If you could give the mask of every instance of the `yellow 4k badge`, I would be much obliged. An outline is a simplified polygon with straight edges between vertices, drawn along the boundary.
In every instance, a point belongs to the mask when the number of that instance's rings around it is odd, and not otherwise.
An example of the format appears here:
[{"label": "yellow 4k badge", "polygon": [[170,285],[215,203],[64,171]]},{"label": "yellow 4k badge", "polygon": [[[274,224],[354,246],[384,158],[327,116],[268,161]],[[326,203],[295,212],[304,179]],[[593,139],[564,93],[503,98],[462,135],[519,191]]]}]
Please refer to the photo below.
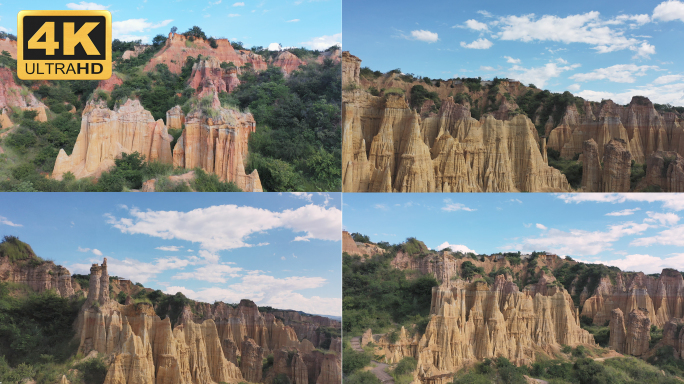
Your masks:
[{"label": "yellow 4k badge", "polygon": [[100,80],[109,79],[112,73],[111,44],[112,23],[110,11],[21,11],[18,15],[17,54],[17,76],[23,80]]}]

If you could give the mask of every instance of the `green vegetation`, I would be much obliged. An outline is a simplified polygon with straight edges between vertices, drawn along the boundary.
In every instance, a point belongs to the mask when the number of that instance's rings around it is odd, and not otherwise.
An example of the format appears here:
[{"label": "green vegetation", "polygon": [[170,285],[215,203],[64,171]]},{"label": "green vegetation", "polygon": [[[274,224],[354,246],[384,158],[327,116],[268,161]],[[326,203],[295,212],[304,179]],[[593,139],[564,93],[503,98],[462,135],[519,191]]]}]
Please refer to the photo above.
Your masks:
[{"label": "green vegetation", "polygon": [[552,148],[547,148],[548,165],[560,170],[566,177],[570,185],[575,189],[581,188],[583,169],[582,164],[578,162],[579,154],[576,154],[571,160],[561,158],[559,152]]},{"label": "green vegetation", "polygon": [[249,144],[250,156],[246,166],[247,174],[257,168],[264,189],[269,191],[336,190],[341,189],[341,128],[340,124],[341,82],[340,64],[335,64],[329,59],[322,64],[312,63],[301,67],[286,79],[279,68],[272,67],[263,72],[245,71],[240,77],[241,85],[228,95],[225,102],[248,110],[253,114],[257,124],[257,131],[251,135]]},{"label": "green vegetation", "polygon": [[438,285],[437,280],[431,275],[422,276],[407,280],[407,272],[394,268],[390,265],[390,261],[395,257],[399,246],[393,246],[389,251],[382,255],[376,255],[364,261],[358,256],[343,255],[343,291],[344,331],[353,334],[359,334],[369,328],[380,332],[401,325],[405,326],[407,330],[413,329],[412,325],[416,324],[415,332],[423,333],[428,322],[432,288]]},{"label": "green vegetation", "polygon": [[411,89],[410,93],[411,97],[411,101],[410,104],[411,108],[419,110],[422,108],[423,103],[427,100],[432,100],[436,104],[432,107],[431,112],[437,112],[441,105],[441,100],[436,92],[431,92],[427,90],[421,85],[414,85]]},{"label": "green vegetation", "polygon": [[598,344],[602,347],[607,347],[610,337],[610,330],[608,325],[608,321],[603,325],[594,325],[592,318],[585,316],[580,316],[580,323],[581,327],[589,332],[593,335],[596,342]]},{"label": "green vegetation", "polygon": [[602,277],[609,276],[612,282],[615,283],[616,273],[620,271],[618,267],[606,266],[602,264],[592,264],[578,263],[574,264],[568,263],[563,263],[562,266],[553,271],[554,277],[570,292],[571,286],[575,280],[575,294],[571,296],[576,306],[579,306],[579,297],[585,287],[590,292],[594,292]]},{"label": "green vegetation", "polygon": [[[344,379],[344,384],[381,384],[380,380],[372,373],[367,371],[358,371]],[[346,354],[345,357],[346,359]]]},{"label": "green vegetation", "polygon": [[578,112],[583,113],[583,107],[584,99],[573,96],[570,92],[566,91],[562,94],[556,93],[552,93],[547,90],[537,92],[530,90],[517,98],[516,102],[521,109],[531,120],[538,108],[542,105],[542,110],[539,116],[540,123],[536,127],[540,136],[545,136],[544,128],[550,116],[552,116],[554,127],[559,124],[562,117],[569,105],[574,105],[578,106]]},{"label": "green vegetation", "polygon": [[465,261],[461,266],[461,276],[465,279],[471,279],[477,274],[484,276],[485,274],[484,269],[481,267],[476,267],[473,263],[469,261]]},{"label": "green vegetation", "polygon": [[638,183],[645,177],[646,173],[646,164],[637,164],[633,159],[631,163],[630,186],[631,191],[635,191]]},{"label": "green vegetation", "polygon": [[31,246],[21,241],[18,237],[10,235],[6,235],[0,243],[0,257],[8,257],[10,262],[13,262],[28,260],[32,263],[42,264],[44,260],[36,255]]},{"label": "green vegetation", "polygon": [[0,382],[17,382],[25,377],[32,377],[40,384],[57,382],[62,375],[67,373],[69,364],[74,360],[69,358],[76,352],[78,341],[73,339],[74,333],[72,325],[84,300],[62,298],[50,290],[40,294],[33,293],[27,286],[18,287],[8,283],[0,283]]},{"label": "green vegetation", "polygon": [[346,376],[347,375],[351,374],[369,365],[372,359],[372,355],[368,352],[357,352],[350,348],[344,348],[343,371]]},{"label": "green vegetation", "polygon": [[352,233],[351,236],[355,242],[370,243],[370,238],[366,235],[365,235],[358,233]]}]

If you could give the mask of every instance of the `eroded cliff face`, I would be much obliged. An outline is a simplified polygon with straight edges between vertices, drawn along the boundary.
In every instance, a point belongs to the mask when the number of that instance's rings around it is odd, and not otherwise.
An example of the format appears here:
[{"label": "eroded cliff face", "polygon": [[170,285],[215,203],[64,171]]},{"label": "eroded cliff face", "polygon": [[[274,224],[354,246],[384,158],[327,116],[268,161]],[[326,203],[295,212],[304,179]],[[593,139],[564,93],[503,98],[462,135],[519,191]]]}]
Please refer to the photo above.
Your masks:
[{"label": "eroded cliff face", "polygon": [[166,64],[171,72],[179,74],[188,57],[196,58],[199,54],[205,57],[212,56],[221,62],[233,62],[237,67],[241,67],[250,62],[253,68],[259,71],[267,69],[267,65],[262,56],[253,53],[249,51],[235,50],[227,39],[216,39],[217,48],[212,48],[209,42],[200,38],[195,38],[192,42],[180,34],[170,33],[164,47],[157,53],[153,57],[147,64],[144,69],[146,71],[152,71],[160,63]]},{"label": "eroded cliff face", "polygon": [[[403,96],[394,94],[379,98],[359,89],[343,91],[343,146],[342,153],[344,192],[509,192],[528,191],[533,192],[566,191],[570,190],[567,180],[558,170],[548,166],[539,144],[535,125],[524,115],[509,115],[509,106],[505,106],[497,116],[506,118],[500,119],[488,113],[479,120],[471,118],[469,103],[457,104],[452,97],[446,97],[438,113],[422,116],[411,110]],[[352,83],[358,84],[360,59],[348,54],[343,56],[343,88]]]},{"label": "eroded cliff face", "polygon": [[[122,305],[109,298],[109,277],[105,258],[102,265],[94,264],[91,269],[88,297],[79,316],[76,326],[80,340],[79,351],[85,354],[95,351],[105,355],[108,368],[105,384],[160,383],[187,384],[257,382],[264,382],[262,375],[263,357],[271,351],[274,355],[274,367],[281,366],[295,383],[339,384],[341,380],[339,352],[327,354],[314,349],[308,340],[299,341],[293,328],[285,325],[271,313],[262,314],[253,302],[244,299],[236,308],[219,302],[215,304],[196,303],[194,311],[185,306],[174,328],[168,317],[162,320],[156,314],[151,305],[145,303]],[[240,355],[240,367],[236,364]],[[291,353],[295,358],[287,359]]]},{"label": "eroded cliff face", "polygon": [[614,283],[608,276],[601,279],[595,291],[583,304],[581,315],[589,317],[593,319],[594,324],[602,325],[611,320],[611,312],[615,309],[620,309],[622,314],[629,314],[634,310],[641,310],[649,320],[651,324],[661,327],[673,318],[684,318],[684,280],[679,272],[665,268],[659,277],[649,276],[642,273],[617,273]]},{"label": "eroded cliff face", "polygon": [[103,172],[114,166],[115,160],[123,153],[137,152],[144,156],[147,161],[157,161],[168,164],[172,163],[171,144],[173,137],[169,135],[166,127],[161,119],[155,121],[150,112],[144,109],[138,100],[128,99],[126,103],[113,111],[107,108],[104,103],[91,100],[84,109],[81,124],[81,130],[71,155],[67,155],[63,148],[59,152],[52,175],[56,179],[61,180],[65,173],[70,172],[77,178],[90,177],[98,177]]},{"label": "eroded cliff face", "polygon": [[646,186],[658,186],[664,192],[684,192],[684,158],[676,152],[670,151],[658,151],[649,156],[647,160],[647,164],[645,182]]},{"label": "eroded cliff face", "polygon": [[0,281],[24,284],[28,285],[34,292],[41,293],[50,290],[52,290],[62,297],[71,297],[77,291],[81,289],[78,283],[72,280],[70,272],[62,266],[56,265],[52,262],[45,262],[36,266],[26,261],[13,262],[7,257],[0,257]]},{"label": "eroded cliff face", "polygon": [[386,251],[381,248],[375,244],[369,243],[365,243],[355,242],[349,232],[343,231],[342,235],[343,243],[343,247],[342,251],[352,255],[365,256],[363,255],[372,256],[378,254],[384,253]]},{"label": "eroded cliff face", "polygon": [[534,361],[536,351],[557,352],[563,345],[578,345],[595,346],[594,337],[579,326],[578,313],[569,294],[562,288],[550,286],[535,291],[527,289],[520,293],[518,287],[510,280],[499,274],[491,287],[483,282],[450,281],[432,289],[431,318],[423,335],[416,334],[412,336],[402,327],[397,343],[389,343],[385,335],[376,342],[380,348],[375,352],[384,355],[385,362],[394,363],[409,355],[418,360],[417,376],[423,383],[446,383],[450,381],[452,374],[465,366],[486,358],[505,357],[517,364],[529,364]]},{"label": "eroded cliff face", "polygon": [[278,55],[273,62],[273,65],[281,68],[282,71],[288,74],[298,69],[300,65],[304,65],[307,63],[300,59],[295,55],[290,52],[286,51],[281,51]]},{"label": "eroded cliff face", "polygon": [[618,308],[611,312],[609,346],[613,349],[620,353],[624,353],[636,356],[640,356],[647,352],[649,348],[651,322],[645,311],[638,309],[633,309],[628,315],[626,320],[621,310]]},{"label": "eroded cliff face", "polygon": [[[37,114],[34,120],[43,122],[47,120],[46,107],[42,102],[38,101],[31,91],[23,88],[15,83],[13,71],[6,67],[0,67],[0,110],[5,117],[12,111],[12,107],[16,107],[24,111],[36,111]],[[2,127],[5,128],[8,126],[7,122],[2,122]]]},{"label": "eroded cliff face", "polygon": [[259,192],[263,191],[257,170],[248,175],[245,172],[244,162],[248,153],[248,142],[250,134],[256,130],[256,124],[251,113],[242,113],[238,111],[222,107],[214,91],[211,112],[198,106],[185,117],[185,127],[173,150],[173,166],[191,169],[198,167],[209,173],[214,173],[223,181],[232,181],[245,192]]},{"label": "eroded cliff face", "polygon": [[620,139],[614,139],[605,144],[602,160],[599,162],[599,150],[598,145],[592,138],[583,143],[582,164],[583,168],[582,181],[582,192],[628,192],[630,188],[631,162],[632,161],[631,154],[625,147],[627,143]]},{"label": "eroded cliff face", "polygon": [[193,88],[197,90],[201,89],[200,96],[214,92],[232,92],[240,83],[237,74],[237,67],[228,68],[225,70],[221,68],[221,61],[212,56],[210,56],[199,61],[193,65],[192,72],[189,81],[189,85]]}]

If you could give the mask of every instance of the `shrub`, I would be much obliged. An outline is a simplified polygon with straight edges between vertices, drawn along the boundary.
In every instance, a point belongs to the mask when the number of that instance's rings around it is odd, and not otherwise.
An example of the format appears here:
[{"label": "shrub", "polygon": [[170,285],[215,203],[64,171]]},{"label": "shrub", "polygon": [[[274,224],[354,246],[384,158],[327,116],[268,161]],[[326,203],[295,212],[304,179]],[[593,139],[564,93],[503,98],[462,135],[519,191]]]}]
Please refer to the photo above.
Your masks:
[{"label": "shrub", "polygon": [[98,356],[97,358],[92,358],[85,361],[76,366],[78,370],[82,372],[82,376],[84,384],[100,384],[104,382],[107,372],[107,367],[102,357]]},{"label": "shrub", "polygon": [[[361,371],[353,374],[344,379],[344,384],[381,384],[381,381],[372,373],[368,371]],[[346,359],[346,354],[345,357]]]},{"label": "shrub", "polygon": [[358,352],[351,349],[344,349],[343,372],[347,375],[351,374],[361,369],[366,366],[370,365],[371,359],[371,355],[365,352]]},{"label": "shrub", "polygon": [[394,371],[395,374],[400,375],[409,374],[416,370],[417,366],[417,360],[412,357],[404,357],[397,365]]}]

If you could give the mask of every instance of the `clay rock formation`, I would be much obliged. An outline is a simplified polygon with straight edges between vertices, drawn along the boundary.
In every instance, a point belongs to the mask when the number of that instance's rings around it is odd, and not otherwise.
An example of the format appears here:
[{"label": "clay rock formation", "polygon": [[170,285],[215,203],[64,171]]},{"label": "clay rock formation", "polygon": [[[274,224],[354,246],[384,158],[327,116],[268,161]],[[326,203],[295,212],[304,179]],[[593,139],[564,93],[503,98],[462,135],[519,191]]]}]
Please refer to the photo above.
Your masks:
[{"label": "clay rock formation", "polygon": [[245,172],[244,162],[248,153],[248,142],[250,134],[256,130],[256,124],[251,113],[242,113],[238,111],[222,107],[215,92],[211,111],[206,111],[198,106],[186,116],[185,127],[173,150],[173,166],[190,169],[198,167],[209,173],[214,173],[223,181],[232,181],[245,192],[259,192],[263,191],[256,168],[249,176]]},{"label": "clay rock formation", "polygon": [[584,303],[581,315],[592,318],[594,323],[601,325],[612,319],[611,314],[614,309],[620,309],[622,313],[630,314],[633,310],[641,310],[644,316],[648,317],[651,324],[661,327],[673,318],[684,318],[684,280],[679,272],[671,269],[664,269],[659,277],[649,276],[642,273],[629,274],[617,273],[613,283],[609,277],[604,277],[599,281],[596,289]]},{"label": "clay rock formation", "polygon": [[34,292],[41,293],[50,290],[52,290],[62,297],[69,297],[74,295],[75,291],[80,290],[80,286],[76,282],[72,280],[70,272],[64,267],[56,265],[52,262],[45,262],[39,265],[34,266],[29,263],[17,262],[11,262],[9,257],[0,257],[0,281],[24,284],[28,285]]},{"label": "clay rock formation", "polygon": [[138,100],[128,99],[125,104],[114,110],[110,110],[102,103],[96,103],[93,99],[88,103],[83,112],[80,132],[71,155],[67,155],[63,148],[59,152],[52,175],[56,179],[61,180],[64,173],[71,172],[77,178],[89,177],[93,176],[97,177],[114,165],[114,160],[123,153],[137,152],[144,156],[147,161],[158,161],[164,163],[172,163],[172,157],[170,144],[173,138],[167,131],[166,127],[161,119],[155,121],[150,112],[144,109]]},{"label": "clay rock formation", "polygon": [[176,105],[176,106],[169,110],[166,114],[166,123],[168,129],[182,129],[185,122],[185,116],[180,105]]},{"label": "clay rock formation", "polygon": [[149,46],[150,45],[136,45],[133,50],[128,50],[123,53],[122,58],[123,60],[127,60],[136,57],[140,54],[144,52]]},{"label": "clay rock formation", "polygon": [[367,243],[355,242],[352,237],[347,231],[343,231],[342,237],[343,239],[343,247],[342,252],[346,252],[350,255],[354,255],[365,256],[363,255],[372,256],[378,254],[384,253],[386,251],[375,244]]},{"label": "clay rock formation", "polygon": [[528,290],[520,292],[515,284],[499,275],[491,287],[483,282],[467,283],[462,280],[454,282],[450,281],[433,289],[430,321],[423,336],[410,337],[402,327],[397,343],[389,343],[386,337],[381,337],[378,343],[384,353],[386,363],[395,363],[408,355],[418,359],[418,374],[422,382],[447,383],[452,373],[475,361],[500,356],[507,358],[516,364],[528,364],[534,361],[536,350],[557,351],[563,345],[580,345],[595,346],[594,337],[579,326],[578,313],[568,292],[556,286],[548,287],[545,294]]},{"label": "clay rock formation", "polygon": [[684,158],[676,152],[670,151],[658,151],[649,156],[647,160],[646,177],[646,184],[649,185],[659,186],[663,192],[684,192]]},{"label": "clay rock formation", "polygon": [[252,383],[257,383],[261,381],[262,375],[263,348],[257,345],[252,339],[246,337],[242,343],[240,369],[245,380]]},{"label": "clay rock formation", "polygon": [[150,71],[154,69],[156,65],[162,63],[166,64],[171,72],[179,74],[188,57],[196,58],[199,54],[205,57],[212,56],[220,62],[233,62],[237,67],[241,67],[250,62],[253,68],[258,71],[267,69],[267,65],[262,56],[253,53],[249,51],[236,51],[227,39],[216,39],[217,48],[212,48],[209,42],[201,38],[196,38],[192,41],[180,34],[170,33],[164,47],[157,53],[153,57],[147,64],[143,70]]},{"label": "clay rock formation", "polygon": [[651,321],[645,312],[639,309],[635,309],[630,312],[626,321],[625,320],[622,312],[619,308],[611,311],[609,346],[620,353],[624,353],[636,356],[640,356],[646,352],[649,348]]},{"label": "clay rock formation", "polygon": [[117,85],[121,86],[123,83],[123,79],[119,78],[114,72],[109,79],[105,80],[101,80],[98,84],[97,90],[98,89],[100,89],[109,92],[113,91],[115,86]]},{"label": "clay rock formation", "polygon": [[360,82],[359,75],[360,77],[360,65],[361,61],[357,56],[351,55],[348,51],[342,52],[342,76],[343,88],[352,84],[359,84]]},{"label": "clay rock formation", "polygon": [[240,83],[237,77],[237,67],[232,67],[224,71],[221,67],[221,62],[212,55],[199,61],[193,65],[192,72],[189,81],[189,85],[194,89],[202,88],[201,96],[215,92],[232,92]]},{"label": "clay rock formation", "polygon": [[6,39],[0,39],[0,52],[5,51],[6,51],[10,54],[12,58],[16,59],[17,57],[17,41],[15,40],[11,40],[8,38],[4,38]]},{"label": "clay rock formation", "polygon": [[273,65],[281,68],[284,73],[289,74],[294,71],[298,69],[300,65],[304,65],[307,63],[300,59],[295,55],[288,51],[281,51],[278,55],[273,62]]},{"label": "clay rock formation", "polygon": [[341,62],[342,52],[340,49],[333,49],[324,52],[319,55],[316,59],[316,60],[319,64],[323,64],[326,59],[330,59],[331,60],[336,64]]},{"label": "clay rock formation", "polygon": [[[409,108],[403,96],[375,97],[362,90],[345,90],[343,94],[343,146],[342,150],[343,186],[345,192],[506,192],[529,191],[568,191],[570,187],[564,175],[548,165],[541,151],[535,126],[527,117],[520,115],[504,120],[499,120],[489,113],[477,121],[470,116],[470,108],[467,104],[456,104],[450,96],[443,101],[439,113],[423,118]],[[343,55],[343,86],[359,81],[359,59],[347,53]]]},{"label": "clay rock formation", "polygon": [[339,353],[323,353],[317,350],[306,353],[299,351],[280,349],[273,352],[274,358],[273,370],[265,380],[268,383],[272,382],[274,377],[280,374],[286,375],[293,384],[307,384],[311,383],[322,384],[337,384],[341,383],[341,358]]},{"label": "clay rock formation", "polygon": [[[3,111],[3,115],[7,116],[6,112],[11,111],[12,107],[17,107],[24,111],[36,111],[37,113],[35,120],[43,122],[47,121],[46,107],[42,102],[38,101],[31,91],[16,84],[14,80],[14,74],[8,67],[0,67],[0,110]],[[5,127],[5,122],[2,127]]]},{"label": "clay rock formation", "polygon": [[582,153],[582,143],[587,140],[592,139],[598,144],[601,157],[604,146],[612,139],[620,139],[624,141],[623,147],[629,152],[636,163],[643,164],[650,155],[658,151],[674,151],[682,154],[684,141],[682,119],[673,112],[657,112],[649,98],[634,95],[629,105],[622,107],[609,100],[599,103],[585,102],[581,112],[573,105],[568,106],[560,124],[549,132],[549,147],[559,151],[564,158],[571,158],[577,153]]},{"label": "clay rock formation", "polygon": [[631,162],[632,161],[631,154],[625,147],[626,143],[620,139],[610,140],[604,147],[602,161],[599,162],[599,154],[598,145],[592,138],[583,143],[582,164],[583,168],[582,181],[583,192],[628,192],[630,188]]},{"label": "clay rock formation", "polygon": [[361,346],[364,347],[369,343],[374,341],[373,340],[372,330],[370,328],[364,332],[361,338]]}]

